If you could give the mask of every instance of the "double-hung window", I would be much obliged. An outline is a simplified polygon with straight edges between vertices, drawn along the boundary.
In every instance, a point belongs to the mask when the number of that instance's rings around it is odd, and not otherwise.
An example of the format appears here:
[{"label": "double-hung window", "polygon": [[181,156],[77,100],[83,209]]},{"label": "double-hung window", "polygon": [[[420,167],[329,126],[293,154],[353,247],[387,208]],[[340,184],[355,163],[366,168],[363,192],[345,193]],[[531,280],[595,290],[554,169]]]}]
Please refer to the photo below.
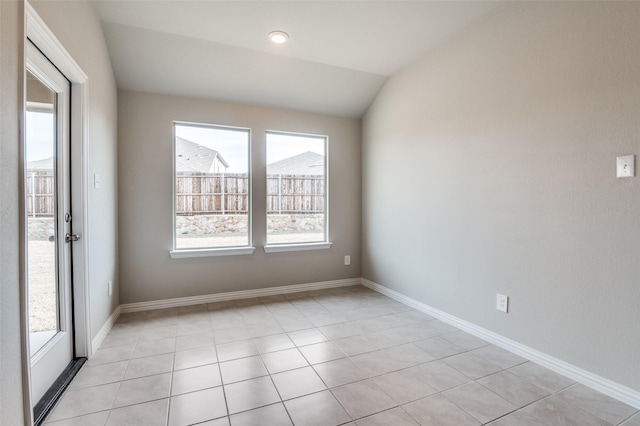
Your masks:
[{"label": "double-hung window", "polygon": [[266,132],[267,168],[267,251],[277,251],[284,246],[290,246],[324,248],[322,243],[328,247],[327,228],[327,136],[274,132]]},{"label": "double-hung window", "polygon": [[250,129],[180,122],[175,122],[174,127],[174,249],[171,256],[177,257],[194,255],[199,253],[203,255],[228,254],[241,254],[253,252],[251,245],[251,218]]}]

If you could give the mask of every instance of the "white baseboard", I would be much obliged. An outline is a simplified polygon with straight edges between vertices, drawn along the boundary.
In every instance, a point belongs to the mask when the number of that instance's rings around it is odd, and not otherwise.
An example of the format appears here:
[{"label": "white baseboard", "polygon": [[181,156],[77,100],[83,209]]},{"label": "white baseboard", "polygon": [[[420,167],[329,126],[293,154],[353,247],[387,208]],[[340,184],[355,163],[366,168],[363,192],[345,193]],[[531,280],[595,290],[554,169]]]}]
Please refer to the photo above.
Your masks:
[{"label": "white baseboard", "polygon": [[640,392],[627,387],[597,375],[517,342],[437,309],[369,280],[362,278],[361,283],[365,286],[419,311],[423,312],[493,344],[516,354],[602,393],[636,408],[640,409]]},{"label": "white baseboard", "polygon": [[126,313],[156,309],[185,306],[198,304],[267,296],[298,292],[333,288],[360,285],[360,278],[347,279],[285,286],[272,287],[261,289],[213,294],[198,296],[178,298],[119,305],[112,313],[91,342],[89,358],[93,356],[113,326],[117,321],[121,313]]},{"label": "white baseboard", "polygon": [[145,302],[123,304],[119,307],[121,313],[126,313],[149,310],[184,306],[225,301],[268,296],[307,291],[359,285],[361,284],[360,278],[347,279],[321,282],[284,286],[272,287],[260,289],[230,292],[197,296],[176,298]]},{"label": "white baseboard", "polygon": [[121,313],[125,313],[182,306],[276,295],[306,291],[352,286],[361,284],[404,304],[507,350],[618,400],[634,407],[640,409],[640,392],[619,384],[510,339],[425,304],[400,293],[364,278],[340,280],[274,287],[261,289],[231,292],[136,303],[124,304],[117,307],[92,341],[91,355],[93,355],[116,322]]},{"label": "white baseboard", "polygon": [[98,349],[109,332],[115,323],[116,323],[121,312],[121,306],[118,306],[112,313],[96,335],[91,342],[90,354],[88,358],[90,358],[94,355],[96,350]]}]

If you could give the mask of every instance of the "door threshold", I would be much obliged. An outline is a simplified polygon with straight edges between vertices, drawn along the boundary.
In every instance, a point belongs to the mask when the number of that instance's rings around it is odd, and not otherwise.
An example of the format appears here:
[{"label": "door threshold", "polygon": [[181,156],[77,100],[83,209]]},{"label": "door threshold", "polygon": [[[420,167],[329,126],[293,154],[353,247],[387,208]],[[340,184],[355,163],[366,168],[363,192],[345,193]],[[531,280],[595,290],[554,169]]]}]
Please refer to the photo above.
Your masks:
[{"label": "door threshold", "polygon": [[87,360],[85,357],[79,357],[72,360],[62,372],[43,396],[34,407],[34,426],[39,426],[44,423],[44,421],[78,372]]}]

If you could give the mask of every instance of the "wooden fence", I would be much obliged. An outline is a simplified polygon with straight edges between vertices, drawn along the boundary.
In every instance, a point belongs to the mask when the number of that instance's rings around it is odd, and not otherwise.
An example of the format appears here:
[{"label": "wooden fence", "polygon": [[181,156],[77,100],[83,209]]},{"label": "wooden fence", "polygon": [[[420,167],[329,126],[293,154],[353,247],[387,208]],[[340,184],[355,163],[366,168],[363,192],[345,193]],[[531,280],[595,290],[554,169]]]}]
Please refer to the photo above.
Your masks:
[{"label": "wooden fence", "polygon": [[181,173],[176,176],[176,214],[181,215],[246,213],[248,209],[248,179],[246,174],[216,174]]},{"label": "wooden fence", "polygon": [[[180,173],[176,178],[176,214],[182,215],[225,214],[241,214],[248,212],[248,197],[249,187],[247,174],[200,174]],[[267,213],[272,214],[296,214],[323,213],[325,204],[325,180],[323,175],[267,175]],[[27,212],[30,217],[51,217],[55,211],[54,200],[55,183],[52,172],[28,172],[26,182]]]},{"label": "wooden fence", "polygon": [[53,217],[55,210],[54,194],[55,192],[55,183],[53,171],[28,171],[26,178],[26,208],[28,217]]},{"label": "wooden fence", "polygon": [[[248,179],[246,174],[219,174],[179,174],[176,178],[176,211],[177,215],[223,214],[246,213],[248,209]],[[308,175],[267,175],[267,213],[296,214],[319,213],[324,212],[324,176]]]},{"label": "wooden fence", "polygon": [[282,175],[267,175],[267,214],[289,214],[320,213],[324,212],[325,194],[325,179],[323,175]]}]

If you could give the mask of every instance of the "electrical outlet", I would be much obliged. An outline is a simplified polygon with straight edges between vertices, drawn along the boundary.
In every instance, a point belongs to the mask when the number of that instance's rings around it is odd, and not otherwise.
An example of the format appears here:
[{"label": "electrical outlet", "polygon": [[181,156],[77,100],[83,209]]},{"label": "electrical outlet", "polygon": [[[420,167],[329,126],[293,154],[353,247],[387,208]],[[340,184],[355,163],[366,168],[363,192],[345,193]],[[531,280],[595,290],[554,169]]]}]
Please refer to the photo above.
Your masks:
[{"label": "electrical outlet", "polygon": [[501,312],[508,313],[508,296],[500,294],[497,294],[496,301],[496,309]]},{"label": "electrical outlet", "polygon": [[113,287],[113,283],[110,279],[108,282],[108,296],[112,297]]},{"label": "electrical outlet", "polygon": [[344,260],[344,264],[345,266],[349,266],[351,262],[350,257],[350,255],[345,255]]}]

